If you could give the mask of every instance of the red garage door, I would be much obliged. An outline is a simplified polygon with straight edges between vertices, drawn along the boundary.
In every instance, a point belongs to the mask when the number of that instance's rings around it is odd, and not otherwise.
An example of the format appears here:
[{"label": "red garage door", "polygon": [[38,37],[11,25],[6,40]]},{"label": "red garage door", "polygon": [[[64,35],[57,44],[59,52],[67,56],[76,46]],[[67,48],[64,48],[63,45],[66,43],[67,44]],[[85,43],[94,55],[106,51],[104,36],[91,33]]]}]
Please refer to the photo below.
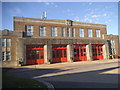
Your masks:
[{"label": "red garage door", "polygon": [[55,44],[57,45],[52,45],[52,62],[54,63],[63,62],[67,62],[67,45],[61,45]]},{"label": "red garage door", "polygon": [[104,56],[103,58],[103,44],[92,44],[92,50],[93,56],[93,60],[103,60]]},{"label": "red garage door", "polygon": [[26,45],[26,64],[29,65],[40,64],[44,64],[44,50],[43,45]]},{"label": "red garage door", "polygon": [[74,61],[87,61],[86,50],[86,45],[80,44],[75,44],[74,46],[73,44],[74,50]]}]

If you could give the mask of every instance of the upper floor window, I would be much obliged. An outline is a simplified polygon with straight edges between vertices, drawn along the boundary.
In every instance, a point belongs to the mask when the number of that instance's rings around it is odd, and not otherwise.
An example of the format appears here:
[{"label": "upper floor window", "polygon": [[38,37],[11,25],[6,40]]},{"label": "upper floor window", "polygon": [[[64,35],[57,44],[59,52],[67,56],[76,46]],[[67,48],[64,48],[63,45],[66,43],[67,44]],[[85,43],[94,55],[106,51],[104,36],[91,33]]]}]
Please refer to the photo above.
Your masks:
[{"label": "upper floor window", "polygon": [[92,29],[88,29],[88,37],[93,37],[92,34]]},{"label": "upper floor window", "polygon": [[80,37],[84,37],[84,29],[79,29],[79,35]]},{"label": "upper floor window", "polygon": [[7,38],[6,41],[6,46],[9,47],[11,46],[11,39]]},{"label": "upper floor window", "polygon": [[65,29],[66,28],[62,27],[62,36],[65,37]]},{"label": "upper floor window", "polygon": [[70,37],[70,28],[67,28],[67,36]]},{"label": "upper floor window", "polygon": [[56,27],[52,27],[52,36],[57,36],[57,28]]},{"label": "upper floor window", "polygon": [[75,37],[75,30],[76,29],[72,28],[72,37]]},{"label": "upper floor window", "polygon": [[2,46],[5,47],[10,47],[11,45],[11,39],[9,38],[2,38]]},{"label": "upper floor window", "polygon": [[29,36],[33,36],[33,26],[27,25],[26,28],[26,35]]},{"label": "upper floor window", "polygon": [[96,37],[100,37],[100,30],[96,30]]},{"label": "upper floor window", "polygon": [[46,36],[46,29],[45,31],[46,27],[42,26],[40,28],[40,36]]},{"label": "upper floor window", "polygon": [[2,47],[5,47],[6,45],[6,38],[2,38]]}]

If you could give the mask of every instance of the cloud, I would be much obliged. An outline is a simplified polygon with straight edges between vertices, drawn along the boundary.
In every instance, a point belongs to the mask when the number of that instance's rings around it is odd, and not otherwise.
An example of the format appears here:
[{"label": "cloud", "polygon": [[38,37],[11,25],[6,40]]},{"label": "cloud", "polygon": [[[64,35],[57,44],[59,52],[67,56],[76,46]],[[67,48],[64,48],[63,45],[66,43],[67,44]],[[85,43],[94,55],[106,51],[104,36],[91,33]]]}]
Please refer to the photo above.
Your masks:
[{"label": "cloud", "polygon": [[9,15],[16,16],[14,15],[18,15],[22,13],[22,10],[20,8],[16,7],[16,8],[9,9],[8,11]]},{"label": "cloud", "polygon": [[87,4],[92,5],[91,1],[90,3]]},{"label": "cloud", "polygon": [[54,5],[53,1],[52,3],[51,1],[51,5]]},{"label": "cloud", "polygon": [[11,14],[21,14],[22,12],[20,8],[16,7],[17,8],[10,9],[9,12]]},{"label": "cloud", "polygon": [[74,20],[76,21],[80,21],[80,18],[77,16],[75,16]]},{"label": "cloud", "polygon": [[58,5],[55,5],[55,7],[58,7]]},{"label": "cloud", "polygon": [[83,19],[84,22],[88,22],[92,23],[93,22],[91,18],[86,17],[86,18]]},{"label": "cloud", "polygon": [[110,22],[111,22],[111,19],[107,20]]},{"label": "cloud", "polygon": [[111,22],[111,19],[109,19],[105,21],[106,24]]},{"label": "cloud", "polygon": [[95,18],[100,17],[97,15],[93,15],[90,17]]},{"label": "cloud", "polygon": [[105,14],[104,12],[103,16],[107,16],[106,12]]},{"label": "cloud", "polygon": [[96,14],[92,11],[93,12],[88,13],[83,17],[81,21],[86,22],[92,23],[96,23],[100,20],[98,19],[102,16],[100,14]]},{"label": "cloud", "polygon": [[51,7],[49,6],[54,7],[58,7],[58,5],[53,2],[44,2],[45,5]]},{"label": "cloud", "polygon": [[46,5],[50,5],[50,3],[48,2],[43,3]]},{"label": "cloud", "polygon": [[70,12],[72,10],[68,9],[67,8],[67,12]]},{"label": "cloud", "polygon": [[[109,9],[111,8],[109,7],[106,7],[100,10],[97,6],[96,8],[92,9],[91,8],[87,8],[85,13],[83,17],[81,17],[80,21],[84,22],[97,23],[101,22],[104,23],[108,24],[108,23],[112,22],[111,19],[110,15],[111,17],[112,13],[112,11],[111,13]],[[92,3],[87,4],[90,5],[92,5]],[[110,8],[108,9],[106,8]]]},{"label": "cloud", "polygon": [[105,14],[99,14],[95,15],[97,14],[91,15],[92,18],[104,17],[108,16],[107,15],[107,13],[103,13]]}]

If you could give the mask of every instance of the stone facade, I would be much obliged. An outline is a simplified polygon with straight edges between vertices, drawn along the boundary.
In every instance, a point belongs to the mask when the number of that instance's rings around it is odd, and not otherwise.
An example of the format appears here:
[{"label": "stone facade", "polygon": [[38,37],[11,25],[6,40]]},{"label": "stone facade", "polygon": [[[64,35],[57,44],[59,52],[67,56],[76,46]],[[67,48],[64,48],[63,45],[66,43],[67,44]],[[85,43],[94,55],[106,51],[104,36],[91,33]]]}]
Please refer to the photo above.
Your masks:
[{"label": "stone facade", "polygon": [[[22,65],[26,65],[26,45],[44,45],[44,64],[48,63],[48,59],[52,60],[52,45],[55,44],[66,44],[67,46],[67,61],[70,62],[71,62],[71,58],[74,58],[74,52],[73,45],[76,44],[86,44],[87,56],[87,60],[89,61],[93,60],[92,57],[93,56],[92,49],[92,44],[102,44],[103,46],[103,53],[104,59],[108,59],[108,58],[110,54],[110,49],[109,40],[114,40],[115,42],[115,46],[114,46],[116,53],[115,55],[119,57],[120,53],[118,53],[118,44],[119,38],[118,40],[118,35],[107,35],[106,25],[89,23],[77,22],[76,22],[69,20],[54,20],[38,19],[30,18],[18,17],[14,17],[14,31],[10,31],[6,30],[0,31],[1,34],[2,32],[2,38],[10,38],[11,40],[11,47],[6,49],[8,49],[11,53],[11,58],[9,61],[3,61],[3,66],[18,66],[18,62],[19,58],[22,58],[23,62]],[[23,34],[26,34],[26,26],[28,25],[33,26],[33,35],[29,37]],[[46,31],[46,35],[44,36],[40,36],[40,26],[44,26]],[[52,36],[51,26],[52,27],[56,27],[57,29],[57,36]],[[84,29],[84,37],[80,37],[79,34],[80,34],[79,29]],[[92,37],[88,37],[88,29],[91,29],[92,31]],[[62,27],[66,28],[65,29],[65,36],[62,36]],[[96,34],[96,30],[100,30],[100,37],[97,37]],[[70,37],[67,36],[67,28],[70,28]],[[72,33],[72,28],[76,29],[75,30],[75,35],[73,38]],[[5,53],[6,48],[4,47],[2,47],[2,52],[4,51]]]}]

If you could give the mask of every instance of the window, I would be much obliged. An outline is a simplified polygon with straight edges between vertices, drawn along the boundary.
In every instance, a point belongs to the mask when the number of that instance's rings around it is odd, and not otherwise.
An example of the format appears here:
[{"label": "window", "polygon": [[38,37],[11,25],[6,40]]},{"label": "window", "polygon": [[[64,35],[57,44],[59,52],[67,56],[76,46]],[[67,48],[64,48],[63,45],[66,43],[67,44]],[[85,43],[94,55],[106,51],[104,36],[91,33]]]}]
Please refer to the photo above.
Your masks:
[{"label": "window", "polygon": [[115,44],[114,40],[110,40],[111,45],[114,46]]},{"label": "window", "polygon": [[10,52],[8,50],[6,53],[6,61],[10,60]]},{"label": "window", "polygon": [[29,36],[33,36],[33,26],[28,26],[30,25],[26,26],[26,35]]},{"label": "window", "polygon": [[52,27],[52,36],[57,36],[57,28],[56,27]]},{"label": "window", "polygon": [[5,46],[10,47],[11,45],[11,39],[9,38],[2,38],[2,47],[7,47]]},{"label": "window", "polygon": [[6,39],[6,46],[9,47],[11,46],[11,39]]},{"label": "window", "polygon": [[46,29],[45,31],[46,27],[41,26],[40,29],[40,36],[46,36]]},{"label": "window", "polygon": [[100,30],[96,30],[96,37],[100,37]]},{"label": "window", "polygon": [[65,29],[66,28],[62,27],[62,36],[65,37]]},{"label": "window", "polygon": [[80,37],[84,37],[84,29],[79,29],[79,35]]},{"label": "window", "polygon": [[67,36],[70,37],[70,28],[67,28]]},{"label": "window", "polygon": [[2,47],[5,47],[6,45],[6,39],[4,38],[2,38]]},{"label": "window", "polygon": [[4,56],[5,54],[4,53],[6,52],[2,52],[2,61],[4,61]]},{"label": "window", "polygon": [[72,28],[72,37],[75,37],[75,30],[76,29]]},{"label": "window", "polygon": [[[8,61],[10,60],[10,51],[5,52],[2,52],[2,61],[5,61],[5,58],[7,62]],[[4,54],[6,53],[6,55]]]},{"label": "window", "polygon": [[92,37],[92,29],[88,29],[88,37]]}]

